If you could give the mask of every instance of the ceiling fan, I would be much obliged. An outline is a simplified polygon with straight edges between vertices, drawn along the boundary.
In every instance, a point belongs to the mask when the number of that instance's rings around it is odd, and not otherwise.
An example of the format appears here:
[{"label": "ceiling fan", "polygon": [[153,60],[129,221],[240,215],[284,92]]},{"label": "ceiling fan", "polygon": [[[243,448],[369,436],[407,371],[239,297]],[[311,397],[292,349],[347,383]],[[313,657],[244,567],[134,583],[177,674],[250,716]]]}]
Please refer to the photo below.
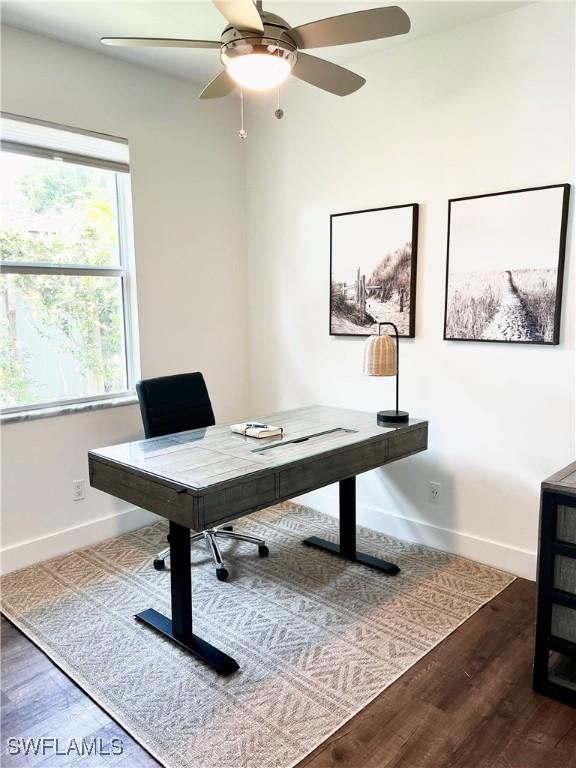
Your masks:
[{"label": "ceiling fan", "polygon": [[281,17],[262,10],[262,1],[244,0],[211,0],[228,22],[219,41],[183,39],[131,37],[102,37],[101,43],[113,46],[135,46],[220,49],[220,57],[225,69],[206,86],[200,95],[202,99],[218,98],[230,94],[237,85],[248,89],[265,90],[279,86],[290,75],[336,95],[345,96],[359,89],[365,82],[364,78],[332,62],[303,53],[302,49],[327,47],[379,39],[407,33],[410,29],[410,19],[402,9],[396,6],[383,7],[349,13],[309,23],[293,28]]}]

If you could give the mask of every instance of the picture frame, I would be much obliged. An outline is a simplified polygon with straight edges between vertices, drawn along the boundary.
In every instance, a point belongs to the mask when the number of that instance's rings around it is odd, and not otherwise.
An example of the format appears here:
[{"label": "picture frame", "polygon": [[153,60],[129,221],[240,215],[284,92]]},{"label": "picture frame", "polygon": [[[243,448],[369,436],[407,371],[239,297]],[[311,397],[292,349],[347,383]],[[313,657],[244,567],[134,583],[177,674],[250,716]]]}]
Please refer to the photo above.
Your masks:
[{"label": "picture frame", "polygon": [[415,333],[417,260],[419,203],[411,203],[338,213],[330,215],[330,279],[329,332],[331,336],[370,336],[378,333],[378,322],[395,322],[400,337],[413,338]]},{"label": "picture frame", "polygon": [[559,345],[563,283],[570,191],[570,184],[557,184],[449,199],[448,204],[448,220],[443,340],[548,345]]}]

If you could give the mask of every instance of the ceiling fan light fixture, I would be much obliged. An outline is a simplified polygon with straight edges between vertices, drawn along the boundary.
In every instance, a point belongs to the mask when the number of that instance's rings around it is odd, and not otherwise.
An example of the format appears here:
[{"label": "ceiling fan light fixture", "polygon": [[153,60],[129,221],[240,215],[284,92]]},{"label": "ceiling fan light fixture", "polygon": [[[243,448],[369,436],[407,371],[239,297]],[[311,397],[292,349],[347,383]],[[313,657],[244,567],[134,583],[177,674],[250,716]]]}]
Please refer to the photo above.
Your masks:
[{"label": "ceiling fan light fixture", "polygon": [[251,90],[267,90],[277,87],[287,79],[292,69],[292,65],[287,59],[269,54],[256,53],[237,57],[230,60],[227,65],[228,74],[242,87]]},{"label": "ceiling fan light fixture", "polygon": [[263,91],[276,88],[288,78],[296,61],[296,51],[291,43],[276,38],[247,38],[233,39],[223,45],[221,51],[221,60],[231,78],[242,87],[249,90]]}]

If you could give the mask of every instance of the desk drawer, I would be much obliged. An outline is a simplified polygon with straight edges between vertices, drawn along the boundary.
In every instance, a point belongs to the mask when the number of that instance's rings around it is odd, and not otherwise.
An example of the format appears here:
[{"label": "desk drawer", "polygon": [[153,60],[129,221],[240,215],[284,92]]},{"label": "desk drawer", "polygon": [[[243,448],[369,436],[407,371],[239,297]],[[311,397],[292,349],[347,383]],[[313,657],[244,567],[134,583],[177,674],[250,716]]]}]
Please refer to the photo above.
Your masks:
[{"label": "desk drawer", "polygon": [[274,474],[251,479],[249,475],[244,482],[235,484],[225,488],[207,493],[199,498],[199,508],[198,517],[200,530],[227,521],[272,505],[277,501],[276,486],[276,480]]},{"label": "desk drawer", "polygon": [[358,446],[353,446],[336,453],[330,458],[323,457],[311,460],[298,466],[279,470],[279,498],[284,500],[356,475],[387,463],[388,459],[388,440],[381,440]]},{"label": "desk drawer", "polygon": [[110,466],[102,462],[90,458],[89,462],[90,474],[90,485],[95,488],[185,526],[197,530],[196,499],[187,493],[180,493],[176,489],[147,477],[143,477],[129,471]]},{"label": "desk drawer", "polygon": [[422,427],[407,433],[398,433],[390,438],[389,445],[388,459],[389,461],[406,456],[419,451],[425,450],[427,446],[427,427],[423,425]]}]

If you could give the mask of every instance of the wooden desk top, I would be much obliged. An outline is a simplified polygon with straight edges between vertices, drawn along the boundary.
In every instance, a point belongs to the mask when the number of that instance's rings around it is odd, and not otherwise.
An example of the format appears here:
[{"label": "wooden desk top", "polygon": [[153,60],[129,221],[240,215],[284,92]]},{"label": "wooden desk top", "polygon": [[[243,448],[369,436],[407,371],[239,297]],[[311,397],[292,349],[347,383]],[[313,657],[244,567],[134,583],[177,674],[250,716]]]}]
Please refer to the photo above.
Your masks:
[{"label": "wooden desk top", "polygon": [[258,421],[284,427],[284,436],[265,439],[255,439],[232,433],[228,425],[221,425],[97,449],[89,451],[89,459],[130,470],[186,489],[190,492],[200,492],[235,481],[255,473],[270,472],[293,463],[302,463],[352,446],[385,440],[389,436],[412,431],[426,426],[427,422],[415,419],[406,424],[388,427],[377,426],[376,414],[323,406],[312,406],[258,417]]},{"label": "wooden desk top", "polygon": [[284,436],[260,440],[232,433],[228,425],[216,426],[89,451],[90,482],[93,487],[196,530],[227,521],[426,450],[428,429],[427,421],[412,420],[407,424],[389,427],[378,427],[376,414],[321,406],[314,406],[258,417],[260,421],[283,427]]}]

